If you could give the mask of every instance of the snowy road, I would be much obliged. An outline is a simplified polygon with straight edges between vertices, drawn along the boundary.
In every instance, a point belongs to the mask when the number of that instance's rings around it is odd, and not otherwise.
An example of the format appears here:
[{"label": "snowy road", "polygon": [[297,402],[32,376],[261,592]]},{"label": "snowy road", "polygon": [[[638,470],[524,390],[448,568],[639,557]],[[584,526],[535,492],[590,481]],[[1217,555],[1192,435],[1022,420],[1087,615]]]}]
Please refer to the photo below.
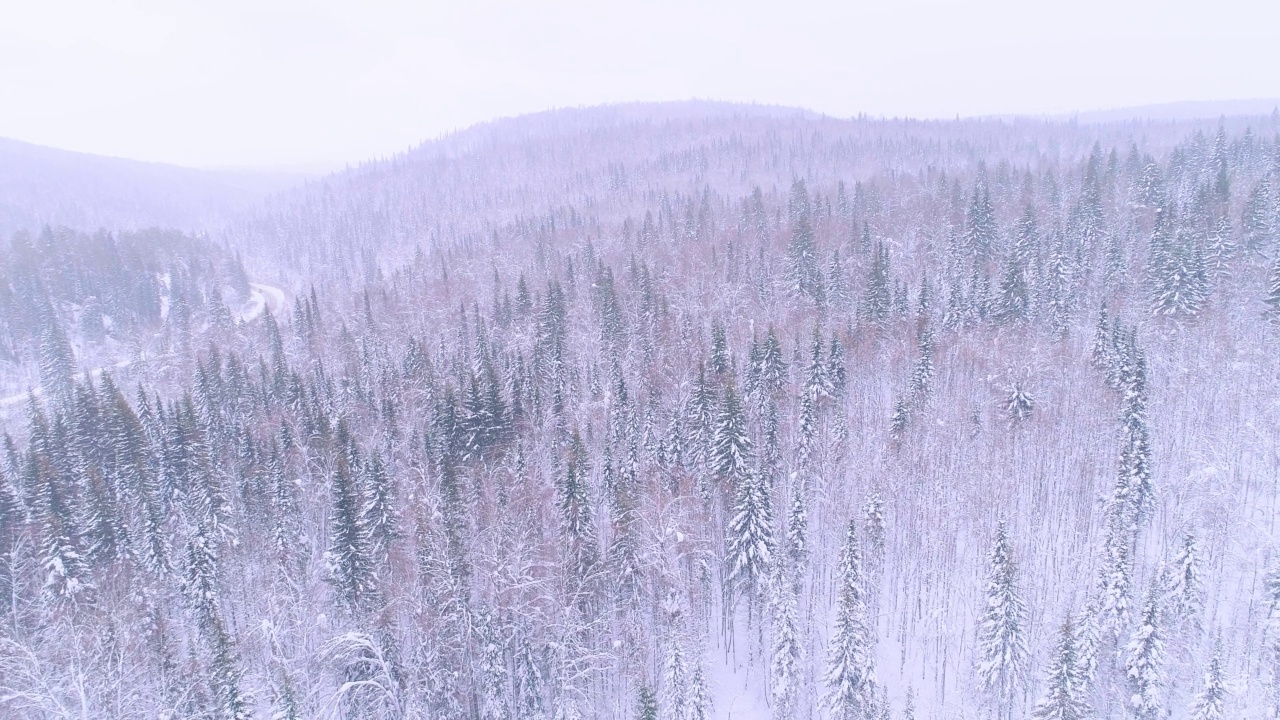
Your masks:
[{"label": "snowy road", "polygon": [[[249,322],[260,316],[268,306],[273,315],[278,315],[285,305],[285,292],[277,287],[259,283],[251,283],[250,298],[245,307],[239,314],[240,322]],[[40,397],[44,390],[38,386],[23,392],[0,398],[0,411],[8,410],[26,401],[31,394]],[[92,369],[87,374],[95,380],[106,370],[126,368],[133,363],[135,359],[131,358]],[[74,376],[77,382],[83,381],[87,373],[81,372]]]}]

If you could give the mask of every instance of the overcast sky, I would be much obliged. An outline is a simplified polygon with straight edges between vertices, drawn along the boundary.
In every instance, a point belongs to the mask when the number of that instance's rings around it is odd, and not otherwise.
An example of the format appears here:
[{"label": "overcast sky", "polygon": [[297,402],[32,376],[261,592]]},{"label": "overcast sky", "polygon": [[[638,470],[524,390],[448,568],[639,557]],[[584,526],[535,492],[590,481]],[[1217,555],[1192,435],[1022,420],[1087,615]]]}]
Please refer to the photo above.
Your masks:
[{"label": "overcast sky", "polygon": [[934,117],[1015,113],[1056,113],[1174,101],[1280,97],[1280,3],[1275,0],[984,0],[774,1],[460,0],[437,2],[215,0],[0,0],[0,136],[88,152],[198,166],[332,164],[392,153],[439,134],[493,118],[552,108],[625,101],[706,98],[800,106],[839,116],[858,114]]}]

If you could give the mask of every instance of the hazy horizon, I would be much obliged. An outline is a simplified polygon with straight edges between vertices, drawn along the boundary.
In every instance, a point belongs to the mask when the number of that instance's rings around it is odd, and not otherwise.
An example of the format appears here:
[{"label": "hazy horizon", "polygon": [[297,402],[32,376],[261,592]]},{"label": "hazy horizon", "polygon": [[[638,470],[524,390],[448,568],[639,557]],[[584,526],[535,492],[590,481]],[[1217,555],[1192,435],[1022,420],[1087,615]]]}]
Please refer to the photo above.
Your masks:
[{"label": "hazy horizon", "polygon": [[415,6],[393,2],[350,8],[337,3],[226,3],[210,8],[136,0],[107,7],[77,0],[12,7],[0,36],[0,92],[9,106],[0,121],[0,136],[73,151],[195,167],[331,167],[394,153],[439,135],[489,120],[557,108],[698,98],[799,107],[837,117],[867,115],[945,119],[958,116],[1059,115],[1165,103],[1280,97],[1280,78],[1267,70],[1280,23],[1280,7],[1235,0],[1203,13],[1190,3],[1130,2],[1121,7],[1095,0],[1062,10],[1026,8],[1007,0],[993,0],[956,9],[936,0],[877,6],[813,2],[784,8],[764,3],[706,3],[693,8],[663,2],[604,9],[574,0],[528,6],[494,2]]}]

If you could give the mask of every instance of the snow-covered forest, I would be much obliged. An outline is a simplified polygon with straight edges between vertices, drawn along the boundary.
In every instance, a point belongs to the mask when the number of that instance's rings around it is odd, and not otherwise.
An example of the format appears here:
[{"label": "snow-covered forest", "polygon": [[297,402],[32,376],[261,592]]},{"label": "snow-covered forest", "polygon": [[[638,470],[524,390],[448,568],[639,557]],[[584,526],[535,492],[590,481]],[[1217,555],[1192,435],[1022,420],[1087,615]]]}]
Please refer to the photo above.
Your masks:
[{"label": "snow-covered forest", "polygon": [[1280,711],[1280,114],[1173,122],[843,120],[785,109],[686,102],[559,111],[488,123],[281,193],[212,229],[27,227],[0,244],[0,716],[16,718],[844,719],[1270,718]]}]

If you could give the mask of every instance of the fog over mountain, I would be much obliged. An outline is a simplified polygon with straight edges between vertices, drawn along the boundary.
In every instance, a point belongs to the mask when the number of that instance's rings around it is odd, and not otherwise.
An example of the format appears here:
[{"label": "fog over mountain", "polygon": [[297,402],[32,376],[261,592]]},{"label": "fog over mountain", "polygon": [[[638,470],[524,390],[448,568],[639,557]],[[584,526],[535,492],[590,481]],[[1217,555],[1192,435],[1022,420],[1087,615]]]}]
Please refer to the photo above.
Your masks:
[{"label": "fog over mountain", "polygon": [[245,170],[202,170],[76,153],[0,138],[0,233],[7,237],[18,229],[33,230],[49,224],[91,231],[99,229],[135,229],[153,226],[173,227],[191,231],[218,228],[272,192],[304,182],[309,173]]},{"label": "fog over mountain", "polygon": [[1109,111],[1066,118],[847,119],[781,106],[692,101],[562,109],[487,122],[318,178],[176,168],[0,142],[0,703],[3,717],[575,719],[1270,718],[1280,711],[1280,394],[1280,117],[1267,102]]}]

